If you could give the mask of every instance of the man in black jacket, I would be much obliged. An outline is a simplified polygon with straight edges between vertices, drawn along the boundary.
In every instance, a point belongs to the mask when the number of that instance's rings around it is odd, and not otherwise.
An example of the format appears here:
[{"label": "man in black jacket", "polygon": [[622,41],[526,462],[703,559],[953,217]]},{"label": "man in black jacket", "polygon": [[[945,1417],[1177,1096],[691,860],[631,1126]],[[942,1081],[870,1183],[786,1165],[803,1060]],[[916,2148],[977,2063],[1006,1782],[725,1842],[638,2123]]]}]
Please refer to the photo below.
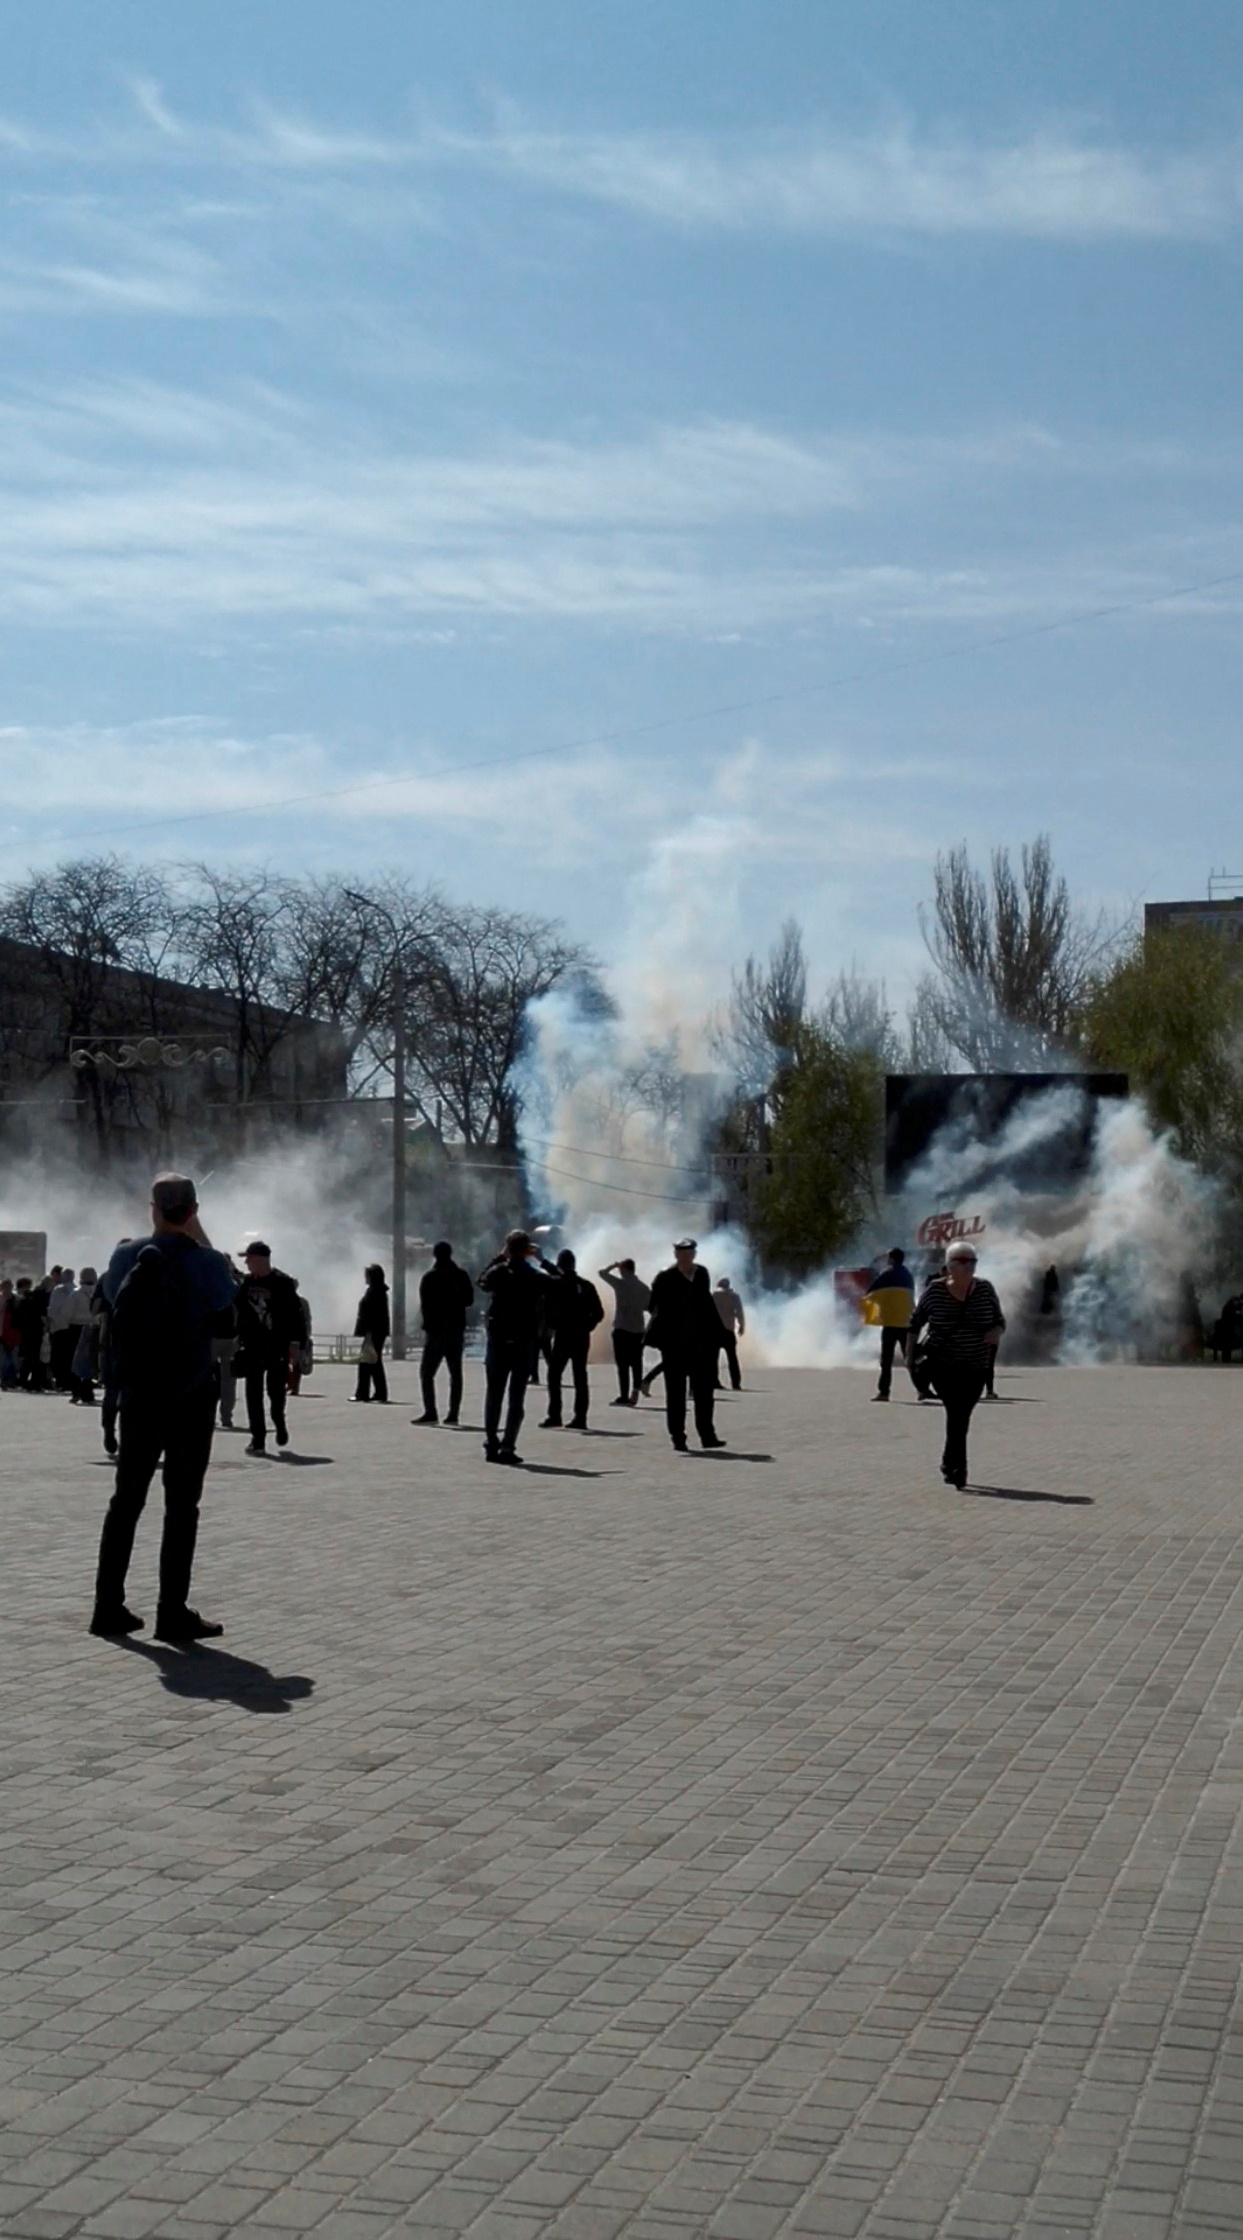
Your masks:
[{"label": "man in black jacket", "polygon": [[548,1374],[548,1411],[541,1428],[553,1428],[562,1426],[562,1377],[568,1364],[572,1370],[574,1389],[574,1412],[568,1428],[586,1430],[590,1391],[587,1365],[592,1330],[603,1320],[603,1307],[594,1285],[577,1274],[575,1254],[567,1248],[558,1253],[556,1264],[560,1280],[548,1290],[547,1311],[551,1334]]},{"label": "man in black jacket", "polygon": [[[479,1288],[489,1294],[485,1364],[485,1457],[489,1462],[519,1464],[515,1442],[524,1416],[526,1389],[537,1344],[548,1285],[560,1282],[559,1271],[535,1252],[527,1232],[515,1229],[508,1234],[502,1252],[495,1256],[478,1278]],[[500,1429],[503,1406],[505,1410],[504,1433]]]},{"label": "man in black jacket", "polygon": [[653,1281],[647,1343],[659,1346],[664,1368],[667,1424],[674,1449],[686,1452],[686,1395],[689,1382],[697,1433],[704,1449],[724,1447],[725,1442],[717,1436],[714,1423],[714,1404],[718,1361],[723,1339],[722,1322],[712,1295],[707,1269],[696,1265],[697,1242],[687,1237],[674,1244],[675,1264],[661,1271]]},{"label": "man in black jacket", "polygon": [[283,1449],[290,1441],[286,1422],[287,1382],[291,1356],[301,1346],[304,1324],[294,1279],[273,1266],[269,1245],[256,1239],[245,1248],[246,1271],[237,1293],[238,1340],[245,1367],[245,1393],[250,1440],[245,1452],[261,1456],[266,1450],[265,1389],[277,1446]]},{"label": "man in black jacket", "polygon": [[438,1423],[435,1383],[436,1372],[443,1363],[449,1370],[449,1407],[444,1421],[451,1426],[459,1422],[463,1386],[462,1365],[467,1314],[475,1293],[469,1276],[453,1259],[451,1242],[439,1241],[433,1248],[433,1267],[422,1277],[419,1293],[424,1339],[420,1368],[423,1414],[412,1421],[422,1425]]}]

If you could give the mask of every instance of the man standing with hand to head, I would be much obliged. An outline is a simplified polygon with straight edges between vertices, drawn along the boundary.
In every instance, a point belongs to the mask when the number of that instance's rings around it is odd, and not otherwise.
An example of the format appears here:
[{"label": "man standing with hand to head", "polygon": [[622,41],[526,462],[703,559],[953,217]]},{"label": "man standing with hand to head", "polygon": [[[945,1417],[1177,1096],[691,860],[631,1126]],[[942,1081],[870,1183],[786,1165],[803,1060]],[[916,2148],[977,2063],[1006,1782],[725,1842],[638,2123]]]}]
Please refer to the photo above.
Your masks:
[{"label": "man standing with hand to head", "polygon": [[637,1275],[635,1262],[631,1257],[610,1264],[599,1271],[600,1277],[613,1291],[615,1300],[612,1339],[620,1392],[611,1405],[637,1406],[641,1386],[645,1320],[651,1294],[649,1288]]},{"label": "man standing with hand to head", "polygon": [[188,1603],[202,1489],[210,1456],[218,1385],[211,1341],[226,1333],[234,1315],[234,1282],[225,1258],[211,1249],[199,1223],[195,1187],[188,1177],[165,1173],[152,1187],[152,1238],[128,1241],[117,1248],[101,1285],[111,1310],[111,1344],[120,1399],[116,1487],[102,1530],[91,1632],[109,1638],[140,1631],[142,1623],[125,1605],[125,1586],[136,1530],[156,1468],[162,1460],[165,1503],[156,1634],[162,1640],[183,1644],[220,1635],[223,1626],[203,1619]]}]

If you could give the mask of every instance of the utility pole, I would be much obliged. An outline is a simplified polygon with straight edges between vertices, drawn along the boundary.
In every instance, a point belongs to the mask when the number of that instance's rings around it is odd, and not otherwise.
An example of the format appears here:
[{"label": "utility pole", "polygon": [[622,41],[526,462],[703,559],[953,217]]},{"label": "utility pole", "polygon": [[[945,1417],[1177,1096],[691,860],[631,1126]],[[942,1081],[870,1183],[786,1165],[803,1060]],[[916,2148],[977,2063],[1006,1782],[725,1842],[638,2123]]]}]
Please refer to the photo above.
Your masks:
[{"label": "utility pole", "polygon": [[404,961],[400,946],[394,951],[393,976],[394,1009],[392,1243],[393,1278],[392,1299],[392,1353],[395,1361],[407,1358],[406,1145],[405,1132],[406,1106],[405,1075],[405,978]]},{"label": "utility pole", "polygon": [[406,1118],[406,976],[403,938],[390,910],[375,899],[347,888],[348,899],[386,921],[394,943],[390,968],[393,999],[393,1048],[392,1239],[391,1339],[393,1360],[404,1360],[407,1356],[407,1219],[405,1122]]}]

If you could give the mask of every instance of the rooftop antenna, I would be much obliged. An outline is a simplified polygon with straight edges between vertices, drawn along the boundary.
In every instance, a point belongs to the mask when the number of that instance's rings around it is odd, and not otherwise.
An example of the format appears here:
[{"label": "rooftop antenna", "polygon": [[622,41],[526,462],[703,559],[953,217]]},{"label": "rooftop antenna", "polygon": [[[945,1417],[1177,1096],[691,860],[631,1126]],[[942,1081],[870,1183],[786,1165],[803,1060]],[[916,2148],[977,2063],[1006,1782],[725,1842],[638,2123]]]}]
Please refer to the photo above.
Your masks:
[{"label": "rooftop antenna", "polygon": [[1233,874],[1223,871],[1210,873],[1208,884],[1208,898],[1210,902],[1243,899],[1243,873]]}]

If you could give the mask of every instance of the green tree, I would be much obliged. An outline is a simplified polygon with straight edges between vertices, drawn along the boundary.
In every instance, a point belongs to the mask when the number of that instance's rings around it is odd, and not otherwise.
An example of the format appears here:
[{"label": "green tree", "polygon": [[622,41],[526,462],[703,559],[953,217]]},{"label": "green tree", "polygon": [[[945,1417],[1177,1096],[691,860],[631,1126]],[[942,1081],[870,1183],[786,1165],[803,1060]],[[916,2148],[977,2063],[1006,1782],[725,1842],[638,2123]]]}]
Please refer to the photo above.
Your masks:
[{"label": "green tree", "polygon": [[1156,1126],[1172,1131],[1180,1153],[1210,1173],[1239,1173],[1243,1102],[1240,1038],[1243,1027],[1243,958],[1234,942],[1211,929],[1188,925],[1169,927],[1141,936],[1091,988],[1080,1012],[1079,1031],[1083,1046],[1097,1065],[1127,1072],[1146,1102]]},{"label": "green tree", "polygon": [[806,1019],[796,1029],[784,1063],[768,1090],[767,1148],[751,1192],[750,1214],[753,1238],[766,1264],[801,1279],[828,1265],[874,1208],[874,1176],[880,1129],[883,1074],[876,1056],[864,1050],[850,1050],[823,1025]]}]

